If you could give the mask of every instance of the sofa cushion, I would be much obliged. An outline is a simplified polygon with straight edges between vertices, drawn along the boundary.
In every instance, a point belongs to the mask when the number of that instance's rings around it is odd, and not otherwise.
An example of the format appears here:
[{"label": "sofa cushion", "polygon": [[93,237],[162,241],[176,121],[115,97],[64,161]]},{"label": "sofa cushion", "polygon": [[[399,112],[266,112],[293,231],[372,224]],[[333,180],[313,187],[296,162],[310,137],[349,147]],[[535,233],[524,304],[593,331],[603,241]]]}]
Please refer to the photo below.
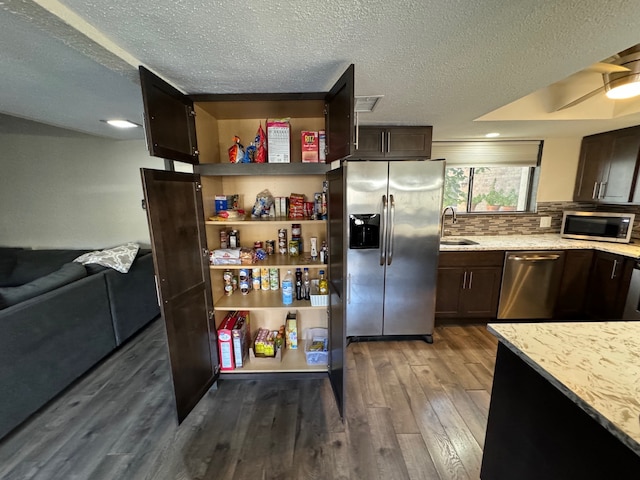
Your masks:
[{"label": "sofa cushion", "polygon": [[87,276],[86,268],[77,263],[71,262],[65,264],[58,270],[26,284],[15,287],[8,287],[0,288],[0,309],[8,307],[27,300],[60,287]]},{"label": "sofa cushion", "polygon": [[97,251],[89,252],[76,258],[74,261],[84,264],[98,264],[103,266],[112,268],[117,271],[123,273],[127,273],[136,257],[139,249],[139,245],[135,243],[131,242],[126,244],[108,249]]},{"label": "sofa cushion", "polygon": [[44,250],[21,250],[16,253],[16,264],[5,286],[19,286],[33,281],[41,277],[45,276],[58,270],[65,264],[71,262],[80,254],[86,252],[86,250],[63,250],[48,249]]}]

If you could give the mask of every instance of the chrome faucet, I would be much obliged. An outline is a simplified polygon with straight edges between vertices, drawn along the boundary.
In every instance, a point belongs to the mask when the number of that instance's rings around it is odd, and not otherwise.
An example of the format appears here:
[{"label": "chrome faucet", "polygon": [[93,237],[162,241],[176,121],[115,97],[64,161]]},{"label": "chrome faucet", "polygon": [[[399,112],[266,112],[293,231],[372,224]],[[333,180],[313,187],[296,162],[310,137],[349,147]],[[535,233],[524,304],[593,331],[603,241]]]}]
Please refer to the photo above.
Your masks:
[{"label": "chrome faucet", "polygon": [[450,210],[452,214],[452,224],[456,224],[457,222],[457,215],[455,210],[453,206],[448,206],[443,209],[441,216],[440,230],[440,234],[441,238],[445,236],[445,232],[444,227],[445,216],[448,210]]}]

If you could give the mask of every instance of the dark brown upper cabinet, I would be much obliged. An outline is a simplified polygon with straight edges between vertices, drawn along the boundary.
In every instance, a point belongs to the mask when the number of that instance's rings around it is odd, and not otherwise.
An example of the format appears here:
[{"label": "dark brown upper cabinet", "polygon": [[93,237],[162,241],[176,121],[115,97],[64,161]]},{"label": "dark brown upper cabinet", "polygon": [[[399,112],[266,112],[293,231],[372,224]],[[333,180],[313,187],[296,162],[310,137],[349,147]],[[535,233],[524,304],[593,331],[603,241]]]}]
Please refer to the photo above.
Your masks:
[{"label": "dark brown upper cabinet", "polygon": [[[353,153],[355,133],[354,120],[354,68],[352,64],[328,92],[301,93],[219,94],[203,94],[185,95],[141,66],[140,72],[145,112],[145,126],[150,154],[167,159],[197,164],[229,164],[227,149],[232,145],[234,136],[239,136],[243,145],[247,146],[254,140],[260,123],[266,132],[266,119],[290,117],[291,129],[290,145],[291,153],[291,164],[301,163],[301,132],[307,130],[326,130],[326,163],[348,157]],[[303,171],[318,169],[312,164],[299,165]],[[284,164],[273,164],[275,168],[288,169]]]},{"label": "dark brown upper cabinet", "polygon": [[163,158],[194,164],[199,164],[197,147],[194,106],[190,99],[175,88],[162,80],[141,65],[139,69],[145,115],[145,130],[148,148],[150,155]]},{"label": "dark brown upper cabinet", "polygon": [[431,158],[432,126],[403,127],[389,126],[360,126],[358,130],[358,145],[354,155],[361,159],[378,159]]},{"label": "dark brown upper cabinet", "polygon": [[636,126],[589,136],[583,138],[573,200],[606,203],[640,203],[640,192],[637,193],[638,157],[640,146],[640,126]]}]

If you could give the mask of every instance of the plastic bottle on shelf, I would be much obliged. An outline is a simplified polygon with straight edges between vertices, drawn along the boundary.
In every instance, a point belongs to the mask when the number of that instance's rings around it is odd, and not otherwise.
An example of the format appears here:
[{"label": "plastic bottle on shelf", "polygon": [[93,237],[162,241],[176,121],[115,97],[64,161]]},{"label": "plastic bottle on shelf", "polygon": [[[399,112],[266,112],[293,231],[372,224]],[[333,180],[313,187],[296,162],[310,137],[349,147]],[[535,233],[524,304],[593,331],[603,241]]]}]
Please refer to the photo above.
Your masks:
[{"label": "plastic bottle on shelf", "polygon": [[293,280],[291,270],[288,270],[285,276],[282,281],[282,301],[284,305],[291,305],[293,302]]},{"label": "plastic bottle on shelf", "polygon": [[300,268],[296,268],[295,277],[295,292],[296,300],[301,300],[304,298],[303,285],[302,276],[302,272]]},{"label": "plastic bottle on shelf", "polygon": [[319,294],[322,295],[327,295],[328,293],[328,282],[326,278],[325,279],[325,274],[324,270],[320,270],[319,273],[320,278],[319,279]]},{"label": "plastic bottle on shelf", "polygon": [[308,268],[304,268],[303,277],[303,285],[304,299],[306,300],[310,300],[310,291],[311,283]]}]

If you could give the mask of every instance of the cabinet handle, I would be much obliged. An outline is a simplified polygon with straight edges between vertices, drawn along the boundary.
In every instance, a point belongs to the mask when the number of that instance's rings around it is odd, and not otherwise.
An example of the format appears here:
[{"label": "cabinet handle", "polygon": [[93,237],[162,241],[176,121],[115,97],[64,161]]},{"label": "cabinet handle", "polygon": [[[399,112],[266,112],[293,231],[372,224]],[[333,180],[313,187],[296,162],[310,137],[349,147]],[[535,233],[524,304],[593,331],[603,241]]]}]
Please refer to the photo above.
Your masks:
[{"label": "cabinet handle", "polygon": [[381,152],[384,153],[385,151],[385,134],[383,130],[381,133]]},{"label": "cabinet handle", "polygon": [[610,279],[613,280],[616,276],[616,272],[618,261],[619,260],[614,260],[613,266]]},{"label": "cabinet handle", "polygon": [[467,272],[465,270],[463,280],[463,284],[462,289],[466,289]]},{"label": "cabinet handle", "polygon": [[597,180],[594,184],[594,186],[592,194],[592,199],[596,199],[596,197],[598,190],[598,183]]},{"label": "cabinet handle", "polygon": [[598,199],[600,199],[604,198],[604,195],[606,191],[606,188],[607,182],[601,182],[598,191]]},{"label": "cabinet handle", "polygon": [[473,274],[472,270],[469,275],[469,282],[468,289],[472,289]]},{"label": "cabinet handle", "polygon": [[391,132],[387,132],[386,152],[390,152],[391,148],[390,149]]}]

